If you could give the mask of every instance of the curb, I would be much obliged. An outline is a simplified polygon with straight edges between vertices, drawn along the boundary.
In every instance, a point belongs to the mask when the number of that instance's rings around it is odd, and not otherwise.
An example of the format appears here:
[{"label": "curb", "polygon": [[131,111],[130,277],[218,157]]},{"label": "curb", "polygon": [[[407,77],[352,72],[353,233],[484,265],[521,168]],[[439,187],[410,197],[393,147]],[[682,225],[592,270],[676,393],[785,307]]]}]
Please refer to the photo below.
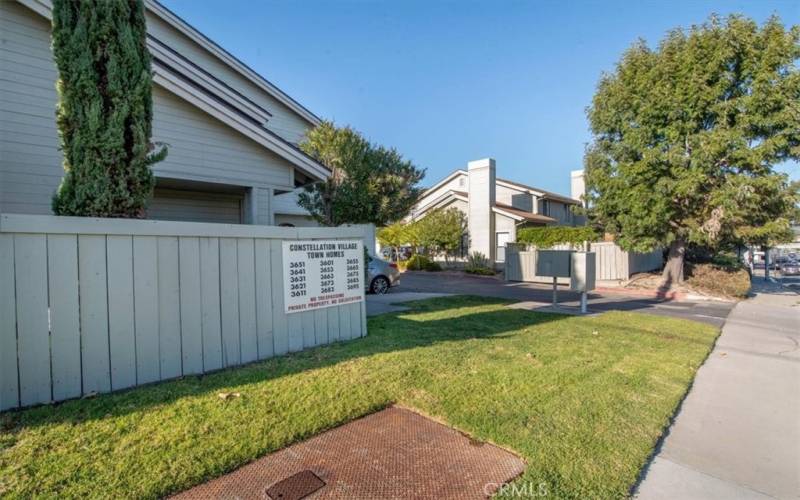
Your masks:
[{"label": "curb", "polygon": [[660,292],[652,290],[646,290],[623,288],[618,288],[598,287],[593,290],[596,293],[602,293],[615,294],[662,300],[670,300],[681,301],[689,299],[689,294],[682,292],[673,291],[665,292]]}]

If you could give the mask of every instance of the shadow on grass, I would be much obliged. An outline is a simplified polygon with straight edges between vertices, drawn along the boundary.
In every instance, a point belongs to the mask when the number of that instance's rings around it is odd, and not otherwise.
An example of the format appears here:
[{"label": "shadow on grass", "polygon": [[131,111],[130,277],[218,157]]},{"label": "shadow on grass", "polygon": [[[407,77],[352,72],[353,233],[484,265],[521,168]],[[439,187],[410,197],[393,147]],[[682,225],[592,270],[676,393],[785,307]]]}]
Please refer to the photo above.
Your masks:
[{"label": "shadow on grass", "polygon": [[[55,404],[10,411],[0,414],[0,432],[14,432],[43,425],[68,423],[78,424],[97,419],[111,418],[168,404],[185,397],[211,394],[296,374],[307,370],[323,368],[344,362],[373,355],[472,339],[502,338],[523,327],[571,318],[563,315],[512,309],[506,309],[458,314],[457,309],[508,304],[509,300],[469,296],[453,296],[406,303],[411,310],[386,314],[369,318],[369,333],[366,337],[338,342],[245,365],[196,376],[189,376],[101,395],[88,399],[71,400]],[[426,319],[424,315],[448,312],[452,313],[444,317]]]}]

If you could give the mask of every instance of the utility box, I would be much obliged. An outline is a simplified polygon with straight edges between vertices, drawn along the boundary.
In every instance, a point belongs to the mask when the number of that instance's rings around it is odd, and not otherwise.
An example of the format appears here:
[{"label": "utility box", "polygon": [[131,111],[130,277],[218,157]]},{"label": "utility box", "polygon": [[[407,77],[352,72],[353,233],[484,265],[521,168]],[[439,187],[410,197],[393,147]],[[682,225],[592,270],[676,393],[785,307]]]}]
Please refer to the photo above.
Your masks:
[{"label": "utility box", "polygon": [[576,251],[571,253],[571,279],[570,287],[571,291],[587,292],[595,289],[596,267],[596,254],[593,252],[580,252]]},{"label": "utility box", "polygon": [[571,273],[571,260],[570,256],[573,252],[570,250],[538,250],[536,253],[536,275],[550,277],[570,277]]}]

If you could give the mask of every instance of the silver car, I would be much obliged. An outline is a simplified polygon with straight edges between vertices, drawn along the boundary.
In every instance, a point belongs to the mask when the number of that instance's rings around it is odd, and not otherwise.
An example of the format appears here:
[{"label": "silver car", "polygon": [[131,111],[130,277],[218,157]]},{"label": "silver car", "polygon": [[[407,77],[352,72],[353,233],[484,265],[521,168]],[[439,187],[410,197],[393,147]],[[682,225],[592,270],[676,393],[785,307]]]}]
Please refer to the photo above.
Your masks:
[{"label": "silver car", "polygon": [[800,275],[800,262],[793,260],[788,260],[780,266],[780,270],[783,275]]},{"label": "silver car", "polygon": [[392,263],[370,256],[368,266],[367,285],[367,289],[370,293],[379,294],[387,294],[390,288],[399,284],[400,280],[400,273],[396,263]]}]

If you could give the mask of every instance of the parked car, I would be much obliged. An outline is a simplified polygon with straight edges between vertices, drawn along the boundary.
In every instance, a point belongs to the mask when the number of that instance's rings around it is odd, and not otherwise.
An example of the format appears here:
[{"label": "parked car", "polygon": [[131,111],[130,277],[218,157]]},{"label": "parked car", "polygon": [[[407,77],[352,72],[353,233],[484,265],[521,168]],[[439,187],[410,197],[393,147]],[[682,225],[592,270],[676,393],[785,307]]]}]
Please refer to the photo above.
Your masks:
[{"label": "parked car", "polygon": [[387,293],[391,287],[399,285],[400,279],[400,273],[396,263],[390,262],[370,256],[368,264],[368,271],[367,288],[368,292],[376,294],[383,294]]},{"label": "parked car", "polygon": [[390,262],[394,262],[408,260],[413,253],[413,247],[400,247],[396,250],[395,248],[390,247],[386,247],[381,250],[381,256],[386,260]]},{"label": "parked car", "polygon": [[789,262],[789,257],[785,256],[778,256],[770,260],[769,267],[772,270],[780,270],[785,263]]},{"label": "parked car", "polygon": [[782,267],[780,268],[782,275],[800,275],[800,262],[793,260],[789,260],[780,266]]}]

